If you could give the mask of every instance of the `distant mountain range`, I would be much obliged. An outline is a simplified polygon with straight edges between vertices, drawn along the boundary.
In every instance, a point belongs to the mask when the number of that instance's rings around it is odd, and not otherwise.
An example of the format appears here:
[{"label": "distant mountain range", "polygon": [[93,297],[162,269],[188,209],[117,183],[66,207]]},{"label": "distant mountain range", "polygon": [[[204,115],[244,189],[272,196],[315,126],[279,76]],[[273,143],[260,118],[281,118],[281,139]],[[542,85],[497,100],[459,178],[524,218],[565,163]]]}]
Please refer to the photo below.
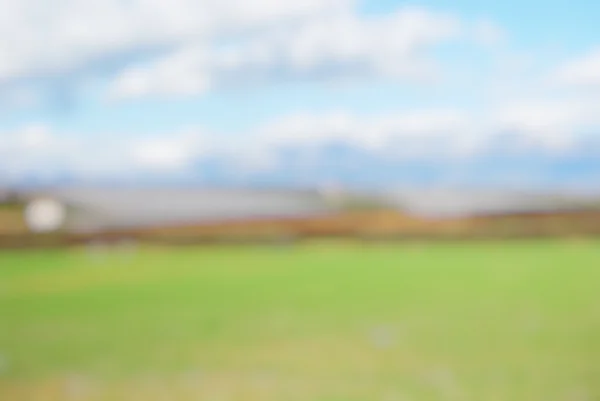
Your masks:
[{"label": "distant mountain range", "polygon": [[86,174],[65,168],[44,170],[32,169],[7,180],[13,186],[28,187],[78,185],[142,185],[230,187],[267,187],[312,188],[331,183],[354,189],[426,188],[455,187],[506,189],[548,189],[561,190],[568,188],[600,189],[600,141],[592,136],[583,138],[574,143],[553,149],[547,149],[532,140],[526,140],[520,135],[506,133],[486,139],[476,150],[464,148],[446,138],[396,141],[382,148],[372,149],[343,140],[333,140],[310,143],[281,144],[267,149],[263,158],[252,159],[244,152],[219,152],[200,157],[179,170],[165,171],[134,169],[118,174]]}]

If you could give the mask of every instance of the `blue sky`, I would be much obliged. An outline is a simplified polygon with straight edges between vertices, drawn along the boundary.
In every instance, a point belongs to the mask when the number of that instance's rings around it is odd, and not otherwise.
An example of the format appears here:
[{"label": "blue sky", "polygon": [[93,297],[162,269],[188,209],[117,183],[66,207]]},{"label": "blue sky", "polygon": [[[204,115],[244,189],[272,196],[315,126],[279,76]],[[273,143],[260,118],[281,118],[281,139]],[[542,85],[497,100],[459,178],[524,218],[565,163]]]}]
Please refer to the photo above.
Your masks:
[{"label": "blue sky", "polygon": [[[600,176],[600,147],[600,51],[600,31],[597,27],[600,5],[591,1],[460,1],[243,0],[0,0],[0,183],[16,184],[32,180],[44,183],[64,177],[77,181],[114,180],[238,184],[267,183],[312,185],[327,180],[366,185],[402,185],[424,183],[435,185],[575,185],[593,187]],[[294,148],[294,162],[284,156]]]}]

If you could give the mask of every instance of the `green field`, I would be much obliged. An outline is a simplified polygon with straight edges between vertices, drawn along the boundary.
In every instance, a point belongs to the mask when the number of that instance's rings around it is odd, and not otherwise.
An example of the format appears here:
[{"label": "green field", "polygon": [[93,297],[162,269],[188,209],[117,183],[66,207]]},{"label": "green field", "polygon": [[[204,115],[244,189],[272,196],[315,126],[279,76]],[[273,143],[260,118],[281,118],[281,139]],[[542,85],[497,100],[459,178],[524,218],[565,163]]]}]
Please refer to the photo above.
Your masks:
[{"label": "green field", "polygon": [[318,243],[284,247],[131,248],[106,252],[84,250],[0,251],[0,401],[107,400],[240,400],[288,401],[429,400],[591,401],[600,399],[600,242],[533,241],[419,245],[413,244],[384,244]]}]

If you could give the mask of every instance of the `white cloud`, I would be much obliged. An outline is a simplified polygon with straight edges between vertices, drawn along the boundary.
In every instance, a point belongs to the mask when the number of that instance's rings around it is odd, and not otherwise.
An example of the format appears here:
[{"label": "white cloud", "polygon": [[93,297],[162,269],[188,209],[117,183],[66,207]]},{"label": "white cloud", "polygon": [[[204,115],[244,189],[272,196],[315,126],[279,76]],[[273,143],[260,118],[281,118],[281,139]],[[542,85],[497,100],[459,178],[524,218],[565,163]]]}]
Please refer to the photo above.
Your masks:
[{"label": "white cloud", "polygon": [[583,98],[574,98],[568,99],[564,98],[557,100],[543,99],[515,102],[496,112],[496,124],[501,129],[519,132],[537,141],[542,145],[554,150],[567,150],[576,143],[578,138],[594,130],[600,130],[600,117],[594,104]]},{"label": "white cloud", "polygon": [[48,175],[53,172],[69,171],[81,176],[103,174],[115,174],[123,176],[137,172],[182,172],[207,155],[228,161],[227,165],[241,172],[264,171],[277,169],[278,152],[283,147],[317,147],[333,139],[383,156],[388,151],[385,147],[395,140],[404,140],[413,144],[421,144],[420,151],[426,155],[430,146],[434,146],[438,137],[442,137],[451,132],[460,136],[460,130],[466,123],[462,114],[451,110],[432,110],[366,117],[361,117],[343,112],[319,115],[299,114],[280,118],[256,127],[253,134],[237,144],[226,139],[228,135],[212,133],[197,129],[133,139],[124,139],[114,135],[106,136],[85,136],[54,132],[46,126],[39,124],[29,125],[14,131],[0,134],[4,138],[0,143],[0,169],[16,175],[31,172]]},{"label": "white cloud", "polygon": [[68,151],[66,145],[52,132],[48,126],[38,123],[31,123],[17,129],[5,132],[0,132],[0,170],[9,175],[21,173],[34,170],[44,173],[48,168],[52,168],[61,163],[61,158],[66,155],[62,151]]},{"label": "white cloud", "polygon": [[552,81],[562,85],[578,87],[591,87],[600,88],[600,48],[591,51],[587,54],[574,60],[565,63],[557,68],[551,76]]},{"label": "white cloud", "polygon": [[486,110],[478,112],[458,109],[428,109],[401,111],[395,113],[361,116],[340,112],[317,114],[297,114],[279,118],[258,129],[260,142],[274,148],[284,145],[299,146],[318,146],[331,141],[339,141],[384,155],[395,155],[399,157],[469,157],[492,151],[517,151],[526,149],[542,154],[546,152],[567,152],[576,150],[582,139],[595,135],[600,138],[600,115],[597,111],[597,104],[586,98],[576,97],[551,100],[547,98],[511,100]]},{"label": "white cloud", "polygon": [[[159,171],[171,172],[184,171],[197,161],[209,156],[229,160],[231,166],[243,169],[266,170],[276,168],[281,149],[316,149],[331,142],[341,143],[383,158],[417,159],[430,160],[477,156],[499,145],[505,149],[514,149],[515,143],[504,144],[505,140],[516,141],[532,150],[542,153],[549,151],[569,151],[592,128],[600,128],[600,117],[588,103],[574,100],[550,102],[532,99],[528,101],[512,102],[493,110],[489,110],[483,115],[458,109],[419,109],[368,115],[359,115],[343,111],[324,113],[299,113],[279,117],[256,126],[242,138],[236,137],[231,133],[208,132],[198,129],[127,139],[116,136],[92,137],[55,133],[43,125],[30,125],[11,133],[2,134],[0,166],[18,171],[45,166],[50,168],[57,166],[79,172],[96,172]],[[503,137],[508,131],[513,136]]]},{"label": "white cloud", "polygon": [[[600,128],[600,119],[585,102],[544,102],[534,99],[505,105],[481,115],[458,109],[436,109],[404,110],[381,114],[359,115],[341,111],[329,113],[302,113],[279,117],[258,126],[238,143],[231,141],[231,133],[208,132],[198,129],[127,139],[116,136],[80,136],[54,132],[42,125],[30,125],[3,135],[0,144],[0,170],[15,177],[30,173],[50,177],[57,172],[71,172],[77,177],[108,177],[119,178],[134,177],[138,174],[179,174],[195,176],[211,173],[201,170],[202,163],[209,160],[240,179],[258,174],[277,174],[294,168],[295,174],[312,174],[314,168],[323,164],[335,166],[336,162],[328,159],[323,146],[336,142],[369,158],[356,161],[368,163],[375,158],[383,162],[399,163],[413,161],[436,164],[457,162],[468,167],[469,160],[479,160],[497,152],[526,152],[533,157],[551,157],[561,154],[577,155],[579,151],[586,150],[590,139],[585,128]],[[299,157],[289,165],[286,154],[290,150]],[[343,164],[353,163],[343,155]],[[336,171],[323,171],[328,175]]]},{"label": "white cloud", "polygon": [[90,173],[124,174],[132,167],[131,157],[127,154],[126,143],[123,139],[83,135],[75,135],[68,133],[55,131],[45,124],[35,123],[0,133],[0,171],[15,177],[30,173],[40,177],[47,177],[68,172],[84,175]]},{"label": "white cloud", "polygon": [[436,80],[443,68],[429,50],[434,46],[466,35],[476,35],[485,45],[502,41],[505,34],[492,20],[482,20],[468,23],[457,15],[425,8],[406,6],[386,14],[364,15],[356,6],[357,0],[165,0],[0,0],[0,81],[17,81],[29,77],[82,77],[98,72],[113,74],[110,95],[113,99],[152,96],[198,95],[212,89],[243,84],[259,84],[269,81],[303,78],[342,79],[375,76],[412,82]]},{"label": "white cloud", "polygon": [[187,130],[182,132],[169,135],[156,136],[148,138],[143,138],[133,141],[129,146],[129,151],[131,159],[136,167],[144,169],[157,170],[179,170],[185,168],[191,162],[214,149],[214,143],[210,143],[210,136],[200,130]]},{"label": "white cloud", "polygon": [[379,156],[389,158],[411,158],[444,156],[461,157],[471,148],[489,134],[481,124],[480,119],[461,110],[449,109],[425,109],[402,111],[394,113],[365,116],[360,116],[342,112],[315,114],[298,114],[282,117],[266,124],[257,130],[257,143],[273,152],[277,152],[281,147],[304,148],[318,147],[331,142],[343,143]]},{"label": "white cloud", "polygon": [[146,141],[138,145],[134,151],[133,155],[135,160],[141,167],[145,167],[161,169],[177,169],[185,166],[190,159],[191,155],[184,145],[177,142],[166,140],[156,140],[152,141]]},{"label": "white cloud", "polygon": [[429,47],[456,37],[460,32],[460,23],[457,17],[418,8],[402,8],[390,15],[360,16],[348,10],[336,14],[318,15],[296,24],[261,30],[256,33],[224,45],[217,43],[192,43],[143,67],[133,67],[122,72],[112,85],[111,94],[116,97],[136,97],[158,94],[200,94],[215,85],[227,85],[240,82],[248,84],[261,79],[283,79],[291,77],[326,77],[373,75],[402,79],[432,79],[436,73],[435,63],[426,56]]},{"label": "white cloud", "polygon": [[42,154],[54,151],[57,139],[47,125],[39,123],[29,123],[17,129],[5,132],[0,132],[0,151],[7,152],[1,159],[5,159],[16,160],[21,158],[25,153],[32,154]]},{"label": "white cloud", "polygon": [[417,69],[423,65],[422,52],[430,46],[457,36],[461,24],[456,17],[418,8],[402,8],[391,14],[373,17],[361,17],[349,13],[340,15],[333,19],[323,18],[311,21],[292,34],[282,46],[282,56],[291,67],[299,71],[315,69],[328,63],[364,64],[365,69],[378,74],[413,78],[421,73]]},{"label": "white cloud", "polygon": [[151,66],[134,67],[125,71],[116,79],[111,90],[111,96],[115,98],[133,98],[157,95],[160,96],[201,94],[208,90],[211,85],[210,76],[205,70],[207,62],[204,52],[196,49],[186,49],[186,51],[173,54],[157,63]]},{"label": "white cloud", "polygon": [[59,73],[80,67],[86,63],[127,52],[159,45],[182,43],[189,40],[203,42],[218,35],[273,24],[280,24],[349,7],[349,0],[305,0],[299,1],[277,0],[154,0],[0,0],[0,80],[21,77],[32,74]]},{"label": "white cloud", "polygon": [[301,142],[337,140],[352,140],[366,145],[378,140],[384,140],[394,138],[425,138],[443,134],[459,134],[468,127],[468,118],[462,111],[449,109],[430,109],[426,110],[417,110],[365,117],[361,117],[347,113],[342,112],[318,114],[299,114],[283,117],[267,124],[260,130],[266,140],[273,140],[277,142]]},{"label": "white cloud", "polygon": [[41,176],[50,176],[56,173],[69,172],[81,177],[106,174],[116,176],[125,176],[141,171],[164,172],[174,172],[185,168],[189,163],[215,150],[221,142],[199,129],[189,129],[158,135],[135,138],[124,138],[118,135],[78,135],[67,132],[58,132],[43,124],[30,124],[19,128],[0,133],[0,171],[15,176],[32,173]]},{"label": "white cloud", "polygon": [[44,150],[49,148],[53,143],[53,139],[50,132],[49,128],[47,126],[39,124],[27,126],[19,133],[20,144],[26,149]]}]

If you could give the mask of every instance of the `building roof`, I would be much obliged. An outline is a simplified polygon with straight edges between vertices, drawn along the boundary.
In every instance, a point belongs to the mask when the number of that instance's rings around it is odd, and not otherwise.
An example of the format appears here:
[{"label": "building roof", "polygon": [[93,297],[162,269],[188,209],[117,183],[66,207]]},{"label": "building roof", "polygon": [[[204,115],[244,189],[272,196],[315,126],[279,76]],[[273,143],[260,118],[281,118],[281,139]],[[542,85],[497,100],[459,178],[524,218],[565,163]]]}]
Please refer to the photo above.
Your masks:
[{"label": "building roof", "polygon": [[578,210],[593,205],[595,198],[574,195],[541,193],[528,193],[517,191],[504,191],[446,190],[439,189],[435,190],[411,191],[398,193],[391,195],[397,205],[409,213],[427,217],[455,217],[500,214],[513,214],[535,212]]},{"label": "building roof", "polygon": [[43,192],[45,196],[50,196],[66,205],[70,211],[64,227],[71,231],[86,231],[120,229],[183,224],[196,224],[241,219],[292,217],[301,217],[332,212],[336,209],[316,192],[305,191],[222,189],[200,190],[192,189],[106,189],[71,188]]}]

